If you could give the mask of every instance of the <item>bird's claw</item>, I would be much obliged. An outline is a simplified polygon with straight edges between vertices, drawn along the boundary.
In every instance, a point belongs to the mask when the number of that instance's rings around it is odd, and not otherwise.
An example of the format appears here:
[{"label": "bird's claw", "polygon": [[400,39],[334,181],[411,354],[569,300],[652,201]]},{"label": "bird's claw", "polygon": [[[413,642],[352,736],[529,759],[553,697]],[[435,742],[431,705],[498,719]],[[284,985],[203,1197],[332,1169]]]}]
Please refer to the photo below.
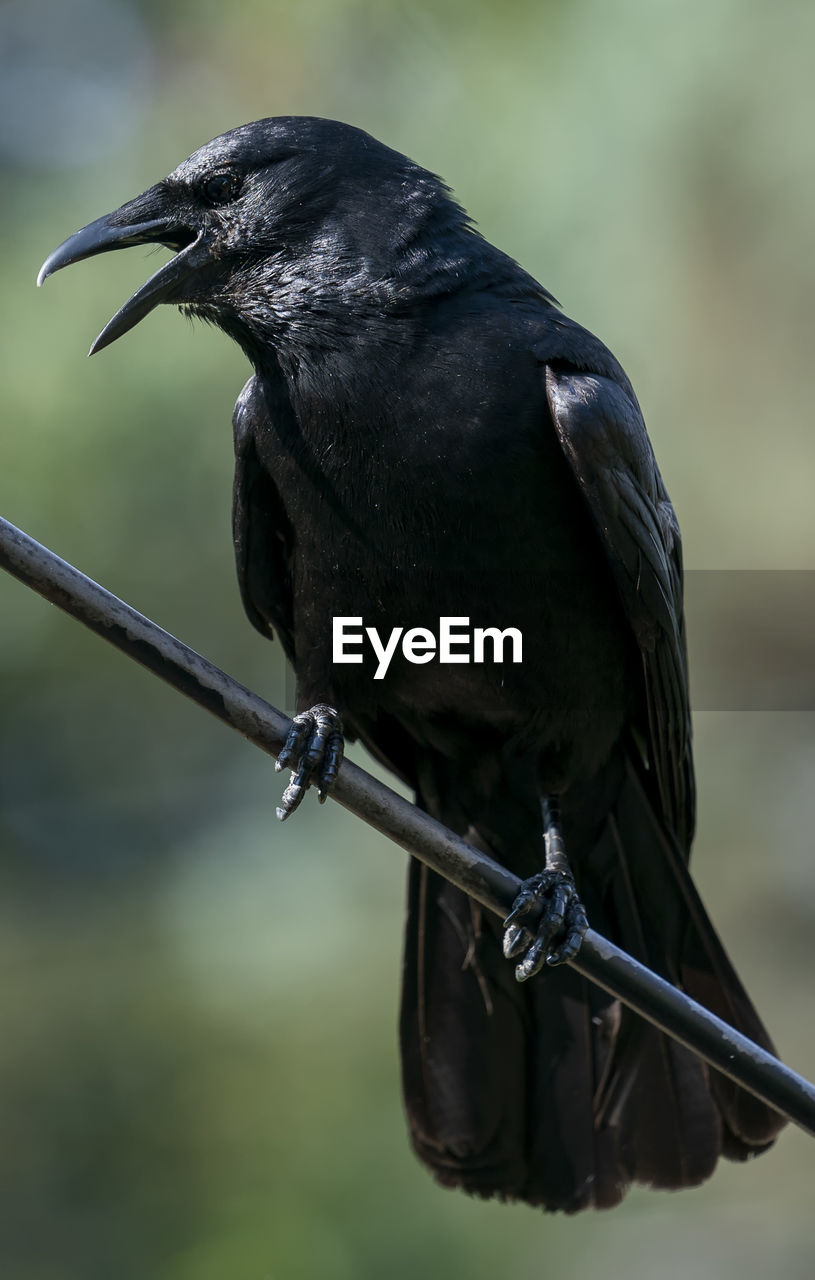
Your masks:
[{"label": "bird's claw", "polygon": [[278,819],[284,822],[297,808],[311,783],[316,784],[320,803],[325,801],[335,780],[343,758],[344,744],[342,721],[337,711],[326,704],[319,704],[293,717],[292,726],[276,764],[277,772],[290,766],[292,775],[276,811]]},{"label": "bird's claw", "polygon": [[518,981],[524,981],[538,973],[545,965],[554,966],[570,960],[577,954],[588,926],[585,910],[578,896],[574,880],[570,873],[562,870],[545,870],[524,882],[504,923],[503,953],[507,959],[513,959],[525,952],[523,960],[516,966],[515,975]]}]

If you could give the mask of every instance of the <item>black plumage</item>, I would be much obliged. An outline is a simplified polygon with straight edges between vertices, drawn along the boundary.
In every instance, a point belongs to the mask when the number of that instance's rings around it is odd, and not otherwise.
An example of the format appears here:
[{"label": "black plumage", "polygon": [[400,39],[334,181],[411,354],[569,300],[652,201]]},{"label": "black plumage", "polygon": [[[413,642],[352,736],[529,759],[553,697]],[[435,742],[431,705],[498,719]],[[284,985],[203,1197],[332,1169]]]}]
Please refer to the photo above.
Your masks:
[{"label": "black plumage", "polygon": [[[42,276],[92,253],[154,241],[177,251],[108,324],[93,349],[106,345],[164,301],[217,324],[241,345],[255,369],[235,408],[234,542],[242,596],[250,619],[266,636],[278,635],[297,674],[299,707],[322,706],[319,742],[338,761],[336,707],[350,736],[360,739],[415,791],[420,804],[526,879],[541,865],[541,804],[555,798],[575,880],[592,925],[767,1048],[771,1044],[712,928],[687,873],[694,807],[679,531],[630,382],[604,344],[563,314],[542,286],[479,235],[439,179],[360,131],[325,119],[285,118],[255,121],[204,146],[155,187],[67,240],[45,263]],[[501,953],[501,926],[459,891],[416,862],[410,868],[401,1033],[405,1101],[414,1146],[442,1183],[567,1211],[615,1204],[633,1180],[662,1187],[692,1186],[709,1176],[721,1154],[740,1160],[769,1146],[780,1118],[564,966],[520,985]],[[374,662],[339,666],[332,661],[332,618],[354,615],[386,636],[394,626],[436,629],[441,616],[466,617],[474,627],[517,627],[525,638],[522,664],[413,664],[397,653],[382,680],[373,679]],[[316,746],[307,720],[297,750]]]}]

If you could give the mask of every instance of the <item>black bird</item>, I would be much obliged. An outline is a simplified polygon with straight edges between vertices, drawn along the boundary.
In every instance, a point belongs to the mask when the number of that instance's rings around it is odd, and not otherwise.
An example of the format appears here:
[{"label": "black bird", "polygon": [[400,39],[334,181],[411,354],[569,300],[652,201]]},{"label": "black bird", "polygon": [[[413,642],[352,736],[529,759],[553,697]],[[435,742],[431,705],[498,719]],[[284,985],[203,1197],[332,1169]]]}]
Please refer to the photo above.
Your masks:
[{"label": "black bird", "polygon": [[[79,258],[136,244],[161,244],[177,252],[112,318],[91,349],[107,346],[163,301],[218,325],[240,344],[254,368],[235,410],[234,540],[243,602],[254,626],[280,641],[297,674],[299,715],[282,760],[295,769],[279,814],[289,814],[312,781],[326,794],[340,764],[344,728],[415,790],[418,803],[527,880],[504,931],[504,959],[500,925],[458,890],[417,862],[411,862],[401,1024],[404,1095],[414,1147],[441,1183],[565,1211],[615,1205],[632,1181],[672,1189],[701,1183],[722,1155],[740,1161],[770,1146],[782,1123],[777,1115],[559,962],[576,953],[589,916],[596,928],[768,1049],[770,1042],[708,919],[686,869],[695,821],[679,531],[629,379],[604,344],[563,314],[544,288],[480,236],[440,179],[357,129],[329,120],[291,117],[260,120],[213,139],[148,191],[70,237],[45,262],[39,280]],[[523,637],[523,661],[440,663],[429,647],[443,617],[469,620],[470,628],[516,628]],[[357,618],[386,638],[393,628],[423,628],[411,656],[397,651],[383,679],[375,679],[375,661],[333,662],[333,618]]]}]

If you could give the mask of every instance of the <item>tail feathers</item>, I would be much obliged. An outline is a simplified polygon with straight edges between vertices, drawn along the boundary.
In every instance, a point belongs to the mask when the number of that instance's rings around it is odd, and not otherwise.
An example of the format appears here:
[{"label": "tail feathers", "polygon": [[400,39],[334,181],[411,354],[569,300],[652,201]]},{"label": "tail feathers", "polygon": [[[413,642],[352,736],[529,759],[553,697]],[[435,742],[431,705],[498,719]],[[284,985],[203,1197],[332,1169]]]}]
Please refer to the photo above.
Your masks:
[{"label": "tail feathers", "polygon": [[480,967],[482,921],[479,910],[467,896],[417,862],[410,863],[401,1027],[401,1043],[404,1095],[414,1146],[442,1183],[464,1186],[487,1196],[502,1191],[509,1197],[519,1194],[524,1174],[517,1154],[523,1150],[526,1128],[525,1043],[529,1028],[523,1005],[496,963],[487,974]]},{"label": "tail feathers", "polygon": [[[772,1054],[775,1048],[712,926],[679,849],[655,815],[634,768],[631,764],[610,824],[623,874],[617,878],[618,902],[621,890],[628,898],[627,920],[638,919],[634,929],[623,929],[621,944],[726,1022]],[[719,1072],[709,1070],[709,1086],[724,1123],[723,1152],[730,1159],[745,1159],[770,1145],[784,1123],[777,1113]],[[644,926],[637,904],[648,903],[648,924]]]},{"label": "tail feathers", "polygon": [[608,1207],[620,1201],[630,1180],[610,1133],[594,1130],[592,1096],[613,1038],[613,1000],[569,969],[547,975],[547,982],[524,987],[515,982],[513,967],[502,958],[499,924],[444,880],[414,860],[409,871],[409,902],[401,1024],[402,1069],[405,1102],[414,1148],[442,1184],[460,1187],[479,1196],[522,1200],[548,1208],[572,1211],[588,1206]]},{"label": "tail feathers", "polygon": [[712,1175],[721,1152],[722,1125],[718,1110],[708,1090],[706,1067],[690,1052],[650,1027],[643,1027],[638,1048],[638,1061],[627,1100],[618,1121],[618,1128],[626,1153],[632,1181],[662,1189],[674,1189],[699,1185]]},{"label": "tail feathers", "polygon": [[619,1004],[572,970],[563,969],[546,976],[556,979],[529,986],[528,996],[533,1009],[534,1031],[528,1046],[529,1066],[528,1077],[530,1122],[525,1149],[526,1172],[521,1199],[551,1210],[574,1212],[586,1208],[610,1208],[622,1201],[631,1179],[614,1127],[596,1123],[595,1099],[609,1061],[619,1025]]},{"label": "tail feathers", "polygon": [[[775,1113],[569,968],[556,969],[520,986],[500,950],[500,924],[457,889],[415,861],[410,865],[401,1033],[404,1096],[413,1145],[440,1182],[481,1196],[520,1200],[563,1212],[615,1206],[633,1181],[664,1189],[695,1186],[710,1176],[720,1156],[741,1160],[770,1146],[784,1121]],[[631,766],[623,779],[614,808],[590,854],[576,866],[592,925],[770,1051],[771,1043],[710,923],[677,847],[656,818],[641,779]]]}]

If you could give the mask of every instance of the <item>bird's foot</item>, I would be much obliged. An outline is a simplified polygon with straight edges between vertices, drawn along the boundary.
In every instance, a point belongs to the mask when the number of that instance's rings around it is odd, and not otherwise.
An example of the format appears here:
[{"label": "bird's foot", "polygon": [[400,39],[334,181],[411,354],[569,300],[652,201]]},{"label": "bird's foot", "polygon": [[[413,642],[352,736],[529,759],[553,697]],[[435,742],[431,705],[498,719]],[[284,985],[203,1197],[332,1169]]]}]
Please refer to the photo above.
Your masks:
[{"label": "bird's foot", "polygon": [[511,960],[525,952],[524,957],[516,967],[515,974],[518,981],[524,981],[538,973],[544,965],[555,966],[571,959],[577,954],[588,927],[588,922],[583,904],[578,896],[574,879],[568,870],[545,870],[523,882],[510,913],[504,921],[504,956]]},{"label": "bird's foot", "polygon": [[343,758],[344,744],[342,722],[337,710],[326,704],[317,704],[309,710],[295,716],[285,744],[276,763],[277,772],[290,766],[292,775],[276,811],[278,819],[285,820],[296,810],[309,786],[313,783],[317,786],[320,804],[324,802],[335,780]]}]

